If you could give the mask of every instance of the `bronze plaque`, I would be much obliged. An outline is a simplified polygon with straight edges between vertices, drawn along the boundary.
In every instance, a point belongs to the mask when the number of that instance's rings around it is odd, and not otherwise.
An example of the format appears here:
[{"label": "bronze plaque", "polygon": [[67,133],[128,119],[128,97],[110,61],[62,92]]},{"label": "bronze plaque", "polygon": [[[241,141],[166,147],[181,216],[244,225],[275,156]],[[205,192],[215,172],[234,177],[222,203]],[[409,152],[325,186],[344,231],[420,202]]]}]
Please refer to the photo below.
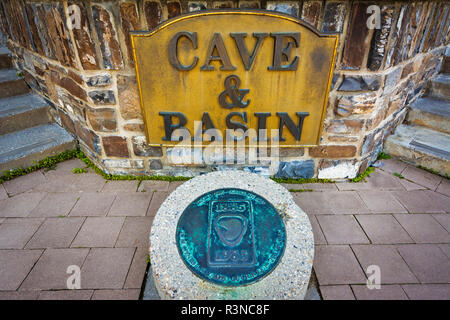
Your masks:
[{"label": "bronze plaque", "polygon": [[[240,129],[245,132],[249,129],[258,130],[267,129],[268,135],[260,138],[265,140],[278,139],[280,147],[305,146],[318,145],[323,124],[338,39],[337,35],[320,34],[305,23],[285,14],[268,11],[216,10],[183,15],[170,20],[150,32],[133,32],[132,39],[141,102],[146,130],[147,142],[151,145],[173,146],[179,144],[178,129],[187,129],[190,137],[215,129],[222,133],[225,142],[226,130]],[[194,127],[194,122],[202,121],[202,127]],[[190,144],[192,138],[184,137],[184,143]],[[277,132],[276,138],[271,132]]]}]

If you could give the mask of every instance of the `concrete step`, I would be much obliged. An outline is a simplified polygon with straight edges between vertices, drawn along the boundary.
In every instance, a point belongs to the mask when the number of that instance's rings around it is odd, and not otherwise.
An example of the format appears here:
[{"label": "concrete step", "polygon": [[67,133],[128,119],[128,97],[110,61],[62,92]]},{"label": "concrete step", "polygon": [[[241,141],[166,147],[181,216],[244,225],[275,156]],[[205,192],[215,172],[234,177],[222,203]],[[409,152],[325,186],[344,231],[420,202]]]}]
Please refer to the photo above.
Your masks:
[{"label": "concrete step", "polygon": [[24,79],[17,75],[17,71],[13,69],[7,70],[0,70],[0,98],[2,98],[20,95],[27,94],[30,90]]},{"label": "concrete step", "polygon": [[74,149],[77,143],[70,134],[58,125],[54,124],[47,124],[34,127],[4,135],[0,136],[0,173],[6,170],[15,169],[19,167],[29,167],[35,161],[37,162],[49,156],[53,156],[64,151]]},{"label": "concrete step", "polygon": [[12,60],[9,54],[10,54],[10,52],[8,48],[4,47],[0,47],[0,69],[9,69],[13,68]]},{"label": "concrete step", "polygon": [[450,175],[450,134],[445,133],[429,129],[424,127],[403,124],[398,126],[394,134],[387,138],[384,145],[384,152],[388,154],[399,158],[411,164],[418,165],[438,171],[443,175]]},{"label": "concrete step", "polygon": [[450,100],[450,74],[439,74],[432,79],[431,79],[429,87],[429,93],[428,95],[439,99],[443,99]]},{"label": "concrete step", "polygon": [[17,96],[0,99],[0,135],[2,135],[40,125],[51,123],[52,119],[49,112],[49,105],[41,98],[34,94],[27,94],[25,95]]},{"label": "concrete step", "polygon": [[418,99],[410,105],[410,109],[407,116],[406,120],[409,124],[427,127],[428,128],[450,134],[450,102],[444,100],[440,100],[429,97],[424,97]]}]

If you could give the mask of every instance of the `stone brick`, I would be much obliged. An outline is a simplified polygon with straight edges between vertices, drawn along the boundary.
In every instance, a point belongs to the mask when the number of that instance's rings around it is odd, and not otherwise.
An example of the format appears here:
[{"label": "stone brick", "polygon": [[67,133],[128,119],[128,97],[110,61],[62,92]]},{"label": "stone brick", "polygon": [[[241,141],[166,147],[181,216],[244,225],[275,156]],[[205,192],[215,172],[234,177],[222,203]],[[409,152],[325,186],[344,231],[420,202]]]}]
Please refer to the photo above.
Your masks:
[{"label": "stone brick", "polygon": [[389,36],[392,27],[394,12],[395,14],[395,6],[386,5],[381,8],[381,29],[375,29],[373,35],[369,54],[367,67],[373,71],[379,70],[382,64],[387,48]]},{"label": "stone brick", "polygon": [[25,7],[28,24],[30,29],[31,35],[31,37],[37,52],[42,55],[44,55],[44,52],[41,39],[40,38],[39,34],[35,20],[36,19],[35,14],[36,14],[32,4],[26,2]]},{"label": "stone brick", "polygon": [[[80,2],[69,2],[69,14],[77,12],[73,10],[70,10],[70,6],[77,5],[79,9],[80,15],[80,28],[73,28],[72,30],[75,42],[75,45],[77,49],[81,64],[84,70],[95,70],[99,69],[99,62],[96,54],[94,42],[92,36],[91,37],[92,28],[89,21],[87,12],[85,4]],[[77,21],[72,21],[73,23]]]},{"label": "stone brick", "polygon": [[345,117],[352,115],[365,114],[370,113],[374,110],[375,106],[376,98],[376,93],[362,93],[364,94],[350,95],[341,95],[337,97],[337,102],[335,111],[337,115]]},{"label": "stone brick", "polygon": [[112,18],[110,14],[106,9],[99,5],[93,5],[92,10],[94,22],[95,27],[100,44],[103,60],[103,64],[105,69],[119,69],[123,68],[122,56],[117,38],[116,31]]},{"label": "stone brick", "polygon": [[259,2],[257,1],[239,1],[239,8],[248,9],[259,9],[260,7]]},{"label": "stone brick", "polygon": [[60,109],[59,108],[58,112],[61,122],[62,126],[66,129],[72,134],[75,135],[75,129],[74,124],[70,117],[64,112]]},{"label": "stone brick", "polygon": [[142,114],[140,105],[140,101],[138,91],[136,77],[132,77],[123,75],[117,75],[117,84],[119,95],[119,99],[120,109],[122,117],[126,120],[133,119],[142,119]]},{"label": "stone brick", "polygon": [[154,28],[161,22],[162,18],[162,10],[159,2],[153,1],[146,1],[144,4],[144,12],[149,30]]},{"label": "stone brick", "polygon": [[120,4],[120,12],[122,23],[122,27],[125,38],[125,43],[127,48],[129,64],[134,67],[133,49],[131,43],[131,38],[129,32],[136,30],[140,30],[139,20],[136,7],[134,3],[125,2]]},{"label": "stone brick", "polygon": [[144,164],[143,160],[137,160],[119,159],[121,160],[115,159],[105,159],[102,161],[104,166],[108,168],[115,168],[136,169],[140,169],[144,168]]},{"label": "stone brick", "polygon": [[324,16],[323,20],[322,29],[323,32],[342,32],[343,27],[345,20],[346,12],[347,8],[347,4],[342,2],[327,2],[325,6],[324,12]]},{"label": "stone brick", "polygon": [[194,2],[189,2],[188,5],[188,12],[193,12],[202,10],[206,10],[207,8],[207,2],[205,1],[198,1]]},{"label": "stone brick", "polygon": [[151,159],[153,160],[149,160],[149,169],[154,170],[159,170],[163,168],[163,166],[161,160],[157,159]]},{"label": "stone brick", "polygon": [[304,1],[302,9],[302,19],[309,23],[317,28],[318,26],[319,21],[321,12],[322,5],[322,1]]},{"label": "stone brick", "polygon": [[96,131],[105,132],[112,132],[117,130],[116,122],[115,109],[111,108],[86,108],[86,115],[92,128]]},{"label": "stone brick", "polygon": [[369,30],[366,23],[369,16],[367,13],[368,4],[364,3],[354,3],[350,20],[349,29],[344,48],[342,62],[342,68],[347,69],[352,69],[356,70],[360,69],[364,60],[367,48],[369,44]]},{"label": "stone brick", "polygon": [[297,17],[299,17],[299,7],[298,2],[290,1],[277,2],[273,1],[268,1],[266,7],[267,10],[277,11],[283,13]]},{"label": "stone brick", "polygon": [[423,52],[427,52],[430,48],[431,49],[435,41],[437,34],[438,25],[442,20],[442,16],[444,12],[442,8],[443,3],[438,3],[437,5],[436,3],[436,8],[430,17],[432,19],[430,19],[427,32],[424,35],[424,43],[422,49]]},{"label": "stone brick", "polygon": [[86,77],[85,81],[88,86],[93,87],[100,87],[107,86],[111,84],[111,76],[108,74],[102,74],[100,75],[90,76]]},{"label": "stone brick", "polygon": [[340,158],[353,157],[356,153],[356,147],[351,145],[347,145],[339,146],[329,145],[331,146],[325,146],[313,147],[309,149],[309,154],[311,157],[322,158]]},{"label": "stone brick", "polygon": [[338,89],[338,91],[375,91],[380,88],[381,78],[380,76],[375,76],[369,75],[371,76],[345,76],[341,84]]},{"label": "stone brick", "polygon": [[134,132],[144,132],[145,128],[143,123],[128,123],[123,126],[124,130]]},{"label": "stone brick", "polygon": [[350,134],[351,133],[359,133],[362,128],[364,124],[364,120],[333,120],[327,125],[326,129],[328,133]]},{"label": "stone brick", "polygon": [[328,141],[335,142],[355,142],[359,141],[360,138],[358,136],[338,135],[331,135],[327,137]]},{"label": "stone brick", "polygon": [[145,136],[135,136],[133,137],[132,138],[133,150],[136,156],[145,156],[156,157],[160,157],[163,155],[161,147],[148,146],[146,143],[146,139]]},{"label": "stone brick", "polygon": [[96,90],[94,91],[90,91],[88,94],[91,99],[94,103],[98,105],[115,104],[116,102],[115,96],[113,91],[111,90]]},{"label": "stone brick", "polygon": [[42,46],[45,56],[51,59],[56,59],[56,56],[54,46],[49,34],[47,31],[48,30],[47,25],[44,8],[43,5],[32,3],[31,8],[33,9],[34,19],[37,29],[38,34],[41,40]]},{"label": "stone brick", "polygon": [[65,89],[71,94],[80,99],[87,101],[87,95],[85,90],[80,86],[72,79],[68,77],[64,76],[61,77],[56,71],[51,71],[50,76],[51,74],[51,80],[56,84],[61,87]]},{"label": "stone brick", "polygon": [[179,2],[177,1],[170,1],[172,2],[168,2],[167,5],[168,17],[169,19],[181,14],[181,6]]},{"label": "stone brick", "polygon": [[231,1],[214,1],[213,4],[213,8],[218,9],[234,8],[233,7],[233,2]]},{"label": "stone brick", "polygon": [[403,33],[406,31],[406,27],[409,22],[410,14],[411,14],[410,9],[407,4],[401,6],[395,29],[391,36],[390,44],[390,48],[387,55],[386,59],[385,68],[396,65],[398,62],[400,56],[401,44],[403,37]]},{"label": "stone brick", "polygon": [[105,151],[106,156],[126,157],[124,158],[129,157],[129,154],[127,144],[127,140],[125,137],[113,136],[105,136],[107,137],[102,137],[103,146]]},{"label": "stone brick", "polygon": [[92,131],[84,127],[79,123],[81,122],[76,121],[75,124],[76,133],[79,138],[91,149],[91,151],[98,153],[96,154],[101,154],[101,149],[99,143],[99,137]]},{"label": "stone brick", "polygon": [[396,85],[400,78],[402,73],[402,68],[400,67],[394,69],[387,74],[385,80],[383,91],[383,95],[384,95],[388,94],[394,90]]},{"label": "stone brick", "polygon": [[[279,148],[279,156],[282,157],[300,157],[304,155],[304,148]],[[266,151],[269,151],[270,153],[270,149]]]},{"label": "stone brick", "polygon": [[307,160],[304,161],[280,162],[278,171],[275,176],[278,178],[312,178],[314,175],[314,160]]},{"label": "stone brick", "polygon": [[351,179],[357,176],[359,167],[359,163],[354,160],[349,161],[335,160],[321,160],[318,170],[318,179],[341,179],[346,178]]}]

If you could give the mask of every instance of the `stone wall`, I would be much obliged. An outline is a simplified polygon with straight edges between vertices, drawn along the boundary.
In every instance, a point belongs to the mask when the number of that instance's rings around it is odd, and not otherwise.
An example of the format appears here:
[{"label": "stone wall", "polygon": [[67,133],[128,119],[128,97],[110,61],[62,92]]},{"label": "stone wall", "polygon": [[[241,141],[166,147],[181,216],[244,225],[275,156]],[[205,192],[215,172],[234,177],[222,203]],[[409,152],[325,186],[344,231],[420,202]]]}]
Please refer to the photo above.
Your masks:
[{"label": "stone wall", "polygon": [[[225,165],[209,166],[203,165],[179,166],[169,163],[166,148],[146,146],[146,142],[129,35],[130,30],[147,30],[155,27],[160,23],[181,13],[204,9],[227,8],[260,8],[285,12],[304,20],[322,32],[339,32],[340,41],[320,146],[308,148],[280,148],[280,165],[272,172],[265,166],[241,166],[246,170],[286,177],[350,178],[363,171],[375,160],[385,138],[404,119],[407,105],[423,92],[428,79],[438,70],[444,48],[450,41],[449,1],[183,1],[112,0],[96,1],[52,1],[2,0],[0,4],[1,31],[9,38],[7,45],[13,53],[17,69],[22,70],[29,86],[45,98],[53,108],[53,115],[58,122],[78,138],[82,150],[98,165],[110,173],[193,175],[212,170],[225,169]],[[367,7],[374,4],[381,7],[381,29],[367,29]],[[65,23],[73,4],[77,4],[81,11],[80,27],[70,30]]]}]

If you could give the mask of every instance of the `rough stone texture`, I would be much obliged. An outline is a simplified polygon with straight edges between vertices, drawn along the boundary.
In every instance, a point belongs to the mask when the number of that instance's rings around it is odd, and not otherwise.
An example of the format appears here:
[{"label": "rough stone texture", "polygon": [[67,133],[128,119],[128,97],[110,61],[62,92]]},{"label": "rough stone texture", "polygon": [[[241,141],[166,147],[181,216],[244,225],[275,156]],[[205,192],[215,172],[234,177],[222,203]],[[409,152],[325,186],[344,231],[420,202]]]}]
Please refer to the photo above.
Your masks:
[{"label": "rough stone texture", "polygon": [[297,2],[292,1],[276,2],[272,1],[268,1],[266,7],[267,11],[268,10],[276,11],[284,13],[297,17],[299,16],[299,6]]},{"label": "rough stone texture", "polygon": [[136,156],[143,156],[160,157],[163,155],[161,147],[155,147],[146,145],[146,140],[145,136],[134,136],[132,139],[133,146],[133,150]]},{"label": "rough stone texture", "polygon": [[127,139],[123,137],[115,136],[109,136],[105,137],[102,137],[102,140],[106,155],[108,156],[125,157],[129,157],[129,154],[127,144]]},{"label": "rough stone texture", "polygon": [[140,104],[136,79],[136,77],[132,77],[119,75],[117,78],[117,85],[119,93],[119,97],[120,109],[123,119],[142,119],[142,114]]},{"label": "rough stone texture", "polygon": [[374,34],[372,38],[368,60],[368,68],[373,71],[378,70],[382,65],[383,60],[387,49],[388,40],[392,25],[394,16],[395,8],[394,6],[384,5],[381,10],[381,29],[375,29]]},{"label": "rough stone texture", "polygon": [[318,178],[321,179],[339,179],[346,178],[350,179],[355,177],[357,175],[359,167],[358,163],[356,161],[322,160],[319,165]]},{"label": "rough stone texture", "polygon": [[310,178],[314,176],[314,161],[310,160],[305,161],[280,162],[279,169],[275,176],[278,178]]},{"label": "rough stone texture", "polygon": [[342,95],[337,97],[336,107],[335,112],[340,116],[346,117],[355,114],[362,114],[371,113],[375,107],[376,99],[376,95],[373,93],[362,93],[364,94],[352,95]]},{"label": "rough stone texture", "polygon": [[95,104],[100,105],[111,104],[115,104],[116,102],[115,96],[113,91],[111,90],[97,90],[93,91],[90,91],[88,95],[92,100]]},{"label": "rough stone texture", "polygon": [[[152,273],[158,293],[162,299],[266,299],[270,297],[274,299],[303,299],[306,292],[311,270],[314,253],[314,241],[311,226],[306,215],[294,202],[288,191],[272,181],[254,174],[234,171],[212,173],[197,177],[186,182],[176,189],[165,201],[154,218],[150,238],[150,258],[152,262]],[[263,197],[269,201],[280,211],[280,215],[290,219],[283,219],[286,227],[287,241],[285,252],[278,265],[271,273],[256,283],[242,287],[228,288],[224,290],[222,286],[210,283],[197,277],[188,269],[180,258],[173,240],[175,236],[177,222],[181,214],[190,203],[204,193],[221,188],[239,188],[253,192]]]},{"label": "rough stone texture", "polygon": [[314,147],[309,149],[309,155],[313,157],[320,158],[341,158],[352,157],[354,156],[356,152],[356,147],[354,146],[348,145],[346,146],[326,146]]},{"label": "rough stone texture", "polygon": [[126,2],[120,4],[120,12],[122,23],[122,28],[124,33],[125,39],[125,43],[127,48],[129,64],[134,67],[134,61],[130,35],[129,32],[140,29],[139,20],[136,6],[134,3],[130,3]]},{"label": "rough stone texture", "polygon": [[377,91],[380,87],[381,78],[378,76],[356,76],[358,77],[350,76],[345,76],[341,84],[338,89],[338,91]]},{"label": "rough stone texture", "polygon": [[302,9],[302,19],[304,20],[312,25],[317,28],[318,25],[321,12],[322,5],[322,1],[304,1]]},{"label": "rough stone texture", "polygon": [[108,74],[101,74],[103,75],[90,76],[86,77],[86,79],[85,81],[88,86],[95,87],[99,87],[108,86],[111,82],[111,76]]},{"label": "rough stone texture", "polygon": [[111,108],[98,108],[100,109],[86,108],[86,115],[92,127],[95,131],[106,132],[111,132],[116,131],[117,127],[116,120],[115,109]]},{"label": "rough stone texture", "polygon": [[324,13],[322,28],[322,32],[342,32],[343,24],[344,26],[347,4],[342,2],[327,2],[325,6]]},{"label": "rough stone texture", "polygon": [[179,2],[177,1],[171,1],[167,3],[168,19],[169,17],[169,19],[181,14],[181,6]]},{"label": "rough stone texture", "polygon": [[144,3],[144,11],[147,23],[149,30],[154,28],[161,22],[162,18],[162,10],[159,2],[153,1],[147,1],[145,2]]}]

